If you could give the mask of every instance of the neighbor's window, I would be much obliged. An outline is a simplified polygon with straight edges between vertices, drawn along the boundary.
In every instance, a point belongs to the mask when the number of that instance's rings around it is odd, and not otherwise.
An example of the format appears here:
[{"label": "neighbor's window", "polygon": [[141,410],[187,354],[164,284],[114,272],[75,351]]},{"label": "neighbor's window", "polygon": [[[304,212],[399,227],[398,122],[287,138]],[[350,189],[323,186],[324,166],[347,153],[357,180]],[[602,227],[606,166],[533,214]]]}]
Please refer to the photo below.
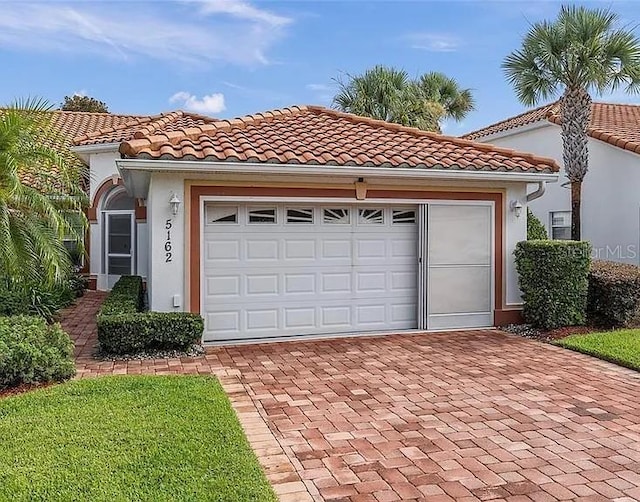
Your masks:
[{"label": "neighbor's window", "polygon": [[571,240],[571,211],[557,211],[550,213],[551,225],[551,238],[561,240]]}]

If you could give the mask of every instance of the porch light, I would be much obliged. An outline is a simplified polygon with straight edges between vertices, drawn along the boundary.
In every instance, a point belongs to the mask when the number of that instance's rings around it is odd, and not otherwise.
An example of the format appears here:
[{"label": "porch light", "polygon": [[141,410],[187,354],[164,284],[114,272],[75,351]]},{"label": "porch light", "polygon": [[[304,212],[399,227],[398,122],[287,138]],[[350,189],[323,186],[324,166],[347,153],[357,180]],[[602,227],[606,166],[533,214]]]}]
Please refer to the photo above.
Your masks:
[{"label": "porch light", "polygon": [[510,207],[513,212],[514,212],[516,217],[519,218],[521,215],[523,206],[521,202],[518,200],[512,200],[510,203]]},{"label": "porch light", "polygon": [[171,206],[171,211],[174,216],[177,215],[181,201],[178,197],[174,192],[169,202],[170,208]]}]

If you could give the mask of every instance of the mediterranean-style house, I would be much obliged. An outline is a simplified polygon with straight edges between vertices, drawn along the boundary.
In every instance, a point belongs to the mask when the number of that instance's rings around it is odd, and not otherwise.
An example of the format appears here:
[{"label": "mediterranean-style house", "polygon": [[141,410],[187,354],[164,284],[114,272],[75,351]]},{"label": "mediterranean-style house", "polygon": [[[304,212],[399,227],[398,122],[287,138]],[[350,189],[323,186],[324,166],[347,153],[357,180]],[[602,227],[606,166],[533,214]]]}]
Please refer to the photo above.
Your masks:
[{"label": "mediterranean-style house", "polygon": [[[582,237],[592,243],[594,258],[640,264],[640,196],[638,190],[640,186],[640,105],[616,104],[595,102],[592,106],[590,124],[588,129],[589,169],[583,184],[582,207]],[[555,159],[562,167],[562,150],[560,105],[557,101],[465,135],[463,138],[492,144],[497,146],[532,152],[536,154]],[[532,211],[545,225],[551,238],[570,239],[571,206],[568,180],[562,168],[559,183],[549,185],[545,195],[531,204]]]},{"label": "mediterranean-style house", "polygon": [[103,122],[92,130],[76,130],[74,151],[90,167],[90,220],[88,272],[96,289],[108,290],[121,274],[137,274],[146,278],[150,308],[159,311],[194,311],[205,318],[204,342],[235,342],[358,333],[472,328],[506,324],[519,319],[522,305],[512,253],[517,242],[526,239],[526,206],[543,192],[544,183],[557,181],[557,162],[542,157],[347,114],[315,106],[296,106],[229,120],[219,120],[178,111],[151,117],[85,115]]}]

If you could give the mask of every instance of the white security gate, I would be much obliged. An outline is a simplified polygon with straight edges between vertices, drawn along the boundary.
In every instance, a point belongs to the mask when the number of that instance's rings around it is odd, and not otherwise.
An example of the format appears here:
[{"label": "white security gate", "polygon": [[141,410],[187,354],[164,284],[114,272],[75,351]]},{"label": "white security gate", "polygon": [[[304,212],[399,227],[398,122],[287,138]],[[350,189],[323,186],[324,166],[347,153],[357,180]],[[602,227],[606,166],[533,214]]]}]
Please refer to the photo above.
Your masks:
[{"label": "white security gate", "polygon": [[426,328],[431,330],[457,328],[485,327],[493,325],[493,304],[492,300],[493,284],[493,234],[492,229],[493,207],[490,203],[431,203],[421,210],[421,228],[426,228],[426,241],[422,247],[421,261],[424,295],[426,299]]},{"label": "white security gate", "polygon": [[202,311],[206,321],[204,342],[258,339],[312,334],[386,331],[417,328],[417,281],[418,274],[417,245],[417,206],[409,207],[375,205],[323,204],[272,204],[206,203],[204,214]]}]

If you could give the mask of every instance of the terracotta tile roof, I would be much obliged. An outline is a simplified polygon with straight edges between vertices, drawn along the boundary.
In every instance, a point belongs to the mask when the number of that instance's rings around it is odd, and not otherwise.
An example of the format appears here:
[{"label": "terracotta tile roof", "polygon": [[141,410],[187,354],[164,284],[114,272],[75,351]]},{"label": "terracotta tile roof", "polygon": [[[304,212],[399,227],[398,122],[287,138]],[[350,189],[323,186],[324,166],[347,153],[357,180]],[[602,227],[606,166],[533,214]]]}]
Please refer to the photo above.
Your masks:
[{"label": "terracotta tile roof", "polygon": [[[123,115],[104,113],[80,112],[58,111],[47,112],[50,116],[51,122],[49,126],[51,133],[43,133],[42,142],[57,150],[69,165],[79,168],[83,168],[84,164],[70,149],[73,144],[74,137],[107,127],[113,127],[136,120],[140,121],[141,117],[130,115]],[[20,174],[24,182],[32,187],[41,188],[42,181],[37,174],[24,171]]]},{"label": "terracotta tile roof", "polygon": [[466,169],[498,171],[520,171],[555,172],[559,168],[554,160],[484,144],[348,114],[316,106],[296,106],[282,109],[170,131],[157,131],[149,135],[137,134],[135,138],[122,143],[119,151],[127,158],[168,159],[320,165]]},{"label": "terracotta tile roof", "polygon": [[74,145],[85,145],[115,143],[125,141],[141,135],[152,135],[159,131],[174,131],[218,121],[214,118],[186,112],[180,110],[152,116],[134,117],[131,120],[88,131],[75,137]]},{"label": "terracotta tile roof", "polygon": [[[594,102],[592,106],[590,123],[587,132],[593,138],[604,141],[613,145],[640,154],[640,106],[636,105]],[[492,125],[477,131],[466,134],[462,138],[474,140],[539,121],[544,120],[560,125],[562,121],[559,102],[555,102]]]},{"label": "terracotta tile roof", "polygon": [[502,132],[540,121],[547,120],[548,116],[553,113],[554,108],[559,108],[558,102],[553,102],[504,120],[475,131],[466,134],[460,137],[466,139],[473,140],[485,137],[497,133]]}]

